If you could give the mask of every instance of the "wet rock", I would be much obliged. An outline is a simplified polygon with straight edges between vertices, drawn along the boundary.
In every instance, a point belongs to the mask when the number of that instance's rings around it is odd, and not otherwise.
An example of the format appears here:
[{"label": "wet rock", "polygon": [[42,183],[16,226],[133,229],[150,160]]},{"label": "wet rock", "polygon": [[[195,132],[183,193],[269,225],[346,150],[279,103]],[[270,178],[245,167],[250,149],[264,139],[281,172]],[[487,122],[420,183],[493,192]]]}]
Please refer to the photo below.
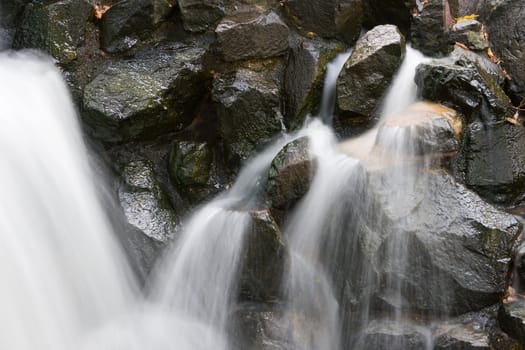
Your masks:
[{"label": "wet rock", "polygon": [[435,56],[446,55],[451,51],[452,47],[449,43],[448,31],[447,24],[444,19],[446,15],[445,12],[447,9],[443,0],[428,0],[423,6],[422,10],[417,13],[412,19],[411,34],[411,42],[412,46],[428,56]]},{"label": "wet rock", "polygon": [[13,46],[18,49],[25,48],[35,48],[40,49],[49,53],[62,64],[66,64],[76,59],[77,55],[77,48],[81,42],[88,19],[92,12],[92,6],[88,0],[61,0],[56,2],[34,3],[28,4],[25,8],[21,22],[14,39]]},{"label": "wet rock", "polygon": [[525,302],[522,300],[520,300],[515,302],[506,304],[502,304],[498,313],[498,318],[502,329],[522,344],[525,344]]},{"label": "wet rock", "polygon": [[[373,254],[379,258],[376,266],[383,287],[378,297],[386,304],[435,316],[442,314],[455,315],[478,310],[498,302],[503,294],[515,239],[521,231],[521,224],[512,216],[496,210],[462,185],[453,183],[448,175],[428,174],[428,178],[419,175],[414,186],[404,186],[403,201],[393,201],[388,177],[372,177],[373,190],[376,194],[380,216],[377,220],[387,230],[382,242]],[[400,298],[393,298],[396,292],[388,281],[397,281],[392,285],[399,286]],[[394,242],[402,242],[398,248],[397,255],[390,255]]]},{"label": "wet rock", "polygon": [[142,40],[146,39],[158,25],[172,10],[173,4],[173,0],[123,0],[115,3],[105,12],[100,23],[101,33],[101,46],[105,51],[113,53],[125,51],[133,47]]},{"label": "wet rock", "polygon": [[368,32],[357,42],[351,55],[345,64],[337,80],[337,108],[340,114],[339,123],[343,124],[350,123],[351,119],[362,119],[364,123],[369,121],[379,107],[380,101],[401,63],[405,53],[405,39],[394,25],[383,25],[376,27]]},{"label": "wet rock", "polygon": [[478,70],[486,72],[492,79],[495,83],[501,87],[505,83],[505,78],[503,73],[501,67],[490,60],[485,54],[481,54],[470,50],[466,50],[458,46],[454,46],[454,50],[451,52],[450,56],[454,62],[470,62],[476,66]]},{"label": "wet rock", "polygon": [[21,18],[25,7],[31,0],[4,0],[0,6],[0,23],[2,23],[2,28],[0,28],[0,49],[7,48],[11,46],[15,33],[16,29],[19,24]]},{"label": "wet rock", "polygon": [[285,213],[290,212],[296,203],[305,195],[309,188],[311,180],[313,176],[315,165],[309,152],[309,143],[308,138],[301,138],[286,145],[277,155],[272,162],[268,172],[268,177],[266,191],[269,204],[278,222],[282,222],[283,217]]},{"label": "wet rock", "polygon": [[421,327],[416,326],[399,322],[389,321],[381,321],[373,320],[364,331],[362,343],[364,349],[385,350],[395,348],[395,349],[416,350],[425,349],[429,343],[428,332]]},{"label": "wet rock", "polygon": [[[462,132],[462,122],[460,117],[456,111],[441,105],[425,102],[421,102],[409,106],[406,110],[394,115],[390,116],[383,122],[379,126],[378,132],[375,145],[375,150],[383,154],[390,152],[394,149],[407,155],[425,155],[454,153],[458,151],[460,141]],[[401,138],[406,142],[394,148],[390,141],[394,139],[399,140],[401,134],[405,135]]]},{"label": "wet rock", "polygon": [[218,25],[215,31],[218,43],[218,49],[226,61],[234,61],[252,58],[266,58],[278,56],[284,54],[289,46],[288,37],[289,33],[289,29],[274,11],[264,12],[256,11],[252,12],[242,13],[224,18]]},{"label": "wet rock", "polygon": [[289,59],[284,78],[284,89],[285,123],[288,129],[296,129],[302,126],[308,113],[313,113],[320,104],[323,85],[326,68],[327,63],[334,58],[336,54],[343,50],[343,46],[335,42],[330,42],[318,39],[309,40],[304,39],[290,51]]},{"label": "wet rock", "polygon": [[282,312],[274,310],[266,305],[255,304],[247,306],[235,313],[233,317],[233,324],[230,339],[232,339],[234,349],[243,350],[247,349],[254,350],[275,350],[290,349],[294,347],[291,343],[290,338],[281,322],[281,316]]},{"label": "wet rock", "polygon": [[224,0],[178,0],[178,3],[180,10],[184,28],[189,31],[196,32],[204,31],[212,27],[225,15],[224,6]]},{"label": "wet rock", "polygon": [[490,350],[494,349],[490,343],[490,337],[489,332],[481,328],[476,328],[472,325],[456,324],[441,325],[435,332],[434,349],[437,350]]},{"label": "wet rock", "polygon": [[224,75],[214,81],[212,94],[213,100],[217,102],[218,108],[219,131],[223,139],[227,161],[231,169],[237,169],[242,162],[252,155],[253,151],[258,147],[263,145],[282,130],[282,116],[280,112],[280,91],[279,86],[268,71],[258,72],[242,68],[235,72]]},{"label": "wet rock", "polygon": [[169,158],[168,169],[170,175],[171,181],[175,184],[175,188],[193,203],[198,203],[214,194],[218,192],[218,188],[214,188],[213,169],[213,152],[209,144],[189,141],[176,141],[173,145]]},{"label": "wet rock", "polygon": [[204,78],[201,60],[205,52],[204,48],[175,47],[143,52],[132,59],[119,61],[111,64],[91,82],[85,88],[83,98],[83,115],[88,125],[88,130],[94,137],[106,142],[119,142],[154,137],[175,130],[179,130],[191,121],[193,107],[204,92]]},{"label": "wet rock", "polygon": [[518,101],[525,98],[525,28],[522,24],[525,19],[525,8],[521,2],[517,1],[506,1],[493,12],[488,22],[487,26],[489,37],[490,45],[495,55],[502,60],[502,64],[512,79],[509,82],[511,93],[515,96]]},{"label": "wet rock", "polygon": [[274,302],[280,299],[282,277],[283,275],[286,250],[284,242],[279,228],[267,209],[251,212],[252,222],[245,239],[245,246],[244,253],[241,264],[242,268],[240,280],[240,296],[241,300],[268,302]]},{"label": "wet rock", "polygon": [[285,13],[296,26],[301,30],[305,32],[312,32],[324,38],[339,38],[344,40],[349,43],[353,43],[357,38],[359,34],[363,20],[363,0],[312,0],[308,1],[294,0],[287,0],[284,4]]},{"label": "wet rock", "polygon": [[153,165],[148,161],[132,161],[124,166],[122,173],[122,184],[118,190],[118,197],[127,222],[129,226],[127,239],[130,247],[138,258],[138,265],[144,274],[148,274],[160,252],[175,235],[179,219],[174,212],[165,193],[164,193],[156,179],[153,169]]},{"label": "wet rock", "polygon": [[366,27],[371,28],[378,25],[385,24],[393,24],[397,26],[404,35],[409,34],[411,18],[411,11],[417,7],[418,1],[414,0],[377,0],[373,1],[365,1],[365,19],[364,23]]},{"label": "wet rock", "polygon": [[452,29],[453,31],[458,33],[462,33],[470,31],[477,31],[481,30],[481,23],[478,21],[474,19],[462,19],[464,20],[460,20],[455,23]]},{"label": "wet rock", "polygon": [[459,18],[464,16],[468,16],[474,14],[480,17],[476,18],[482,22],[488,20],[492,12],[501,5],[508,1],[506,0],[447,0],[450,7],[451,13],[454,18]]}]

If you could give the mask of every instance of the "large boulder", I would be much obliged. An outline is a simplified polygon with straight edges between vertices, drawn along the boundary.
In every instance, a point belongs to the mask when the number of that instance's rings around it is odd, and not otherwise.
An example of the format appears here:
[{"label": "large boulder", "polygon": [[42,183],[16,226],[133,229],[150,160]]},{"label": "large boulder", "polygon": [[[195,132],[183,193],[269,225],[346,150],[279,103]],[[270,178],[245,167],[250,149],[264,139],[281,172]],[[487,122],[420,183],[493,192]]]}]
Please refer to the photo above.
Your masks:
[{"label": "large boulder", "polygon": [[318,38],[300,40],[299,43],[290,50],[289,57],[284,79],[284,110],[285,123],[288,129],[296,129],[302,126],[308,113],[315,113],[317,108],[320,104],[327,63],[334,58],[336,54],[343,50],[343,46],[337,42],[326,41]]},{"label": "large boulder", "polygon": [[487,25],[490,44],[496,56],[502,60],[502,64],[512,79],[509,82],[511,93],[516,97],[517,103],[525,97],[525,28],[521,24],[525,19],[525,8],[520,1],[505,1],[503,5],[499,6],[491,15]]},{"label": "large boulder", "polygon": [[189,47],[174,47],[143,52],[132,59],[117,61],[111,64],[85,87],[83,98],[83,115],[88,125],[88,130],[94,137],[107,142],[119,142],[154,137],[175,130],[179,130],[191,121],[194,107],[204,93],[204,76],[201,61],[206,49]]},{"label": "large boulder", "polygon": [[108,9],[102,17],[100,25],[101,30],[100,34],[101,46],[104,50],[111,53],[125,51],[137,45],[141,40],[145,40],[159,24],[172,10],[173,4],[173,0],[124,0],[117,2]]},{"label": "large boulder", "polygon": [[175,186],[176,190],[186,197],[192,203],[198,203],[214,194],[218,192],[218,188],[214,186],[216,180],[214,177],[214,156],[212,148],[206,143],[187,141],[175,141],[169,156],[168,169],[171,180]]},{"label": "large boulder", "polygon": [[411,32],[411,42],[412,46],[428,56],[440,56],[448,54],[452,48],[449,42],[448,28],[448,24],[445,19],[450,17],[449,10],[444,0],[427,0],[424,4],[420,11],[415,14],[412,19]]},{"label": "large boulder", "polygon": [[273,303],[281,299],[281,288],[282,278],[285,266],[286,253],[286,249],[280,229],[268,210],[258,210],[250,213],[251,217],[251,224],[249,229],[245,238],[245,246],[243,255],[241,259],[240,292],[240,299],[244,301],[255,301],[260,302]]},{"label": "large boulder", "polygon": [[308,1],[294,0],[286,0],[284,4],[285,13],[296,26],[301,30],[305,32],[312,32],[324,38],[339,38],[351,43],[355,41],[359,34],[363,20],[363,0],[312,0]]},{"label": "large boulder", "polygon": [[18,49],[23,48],[35,48],[40,49],[49,53],[62,64],[67,64],[76,59],[77,55],[77,48],[80,44],[82,40],[87,22],[92,12],[92,6],[90,2],[86,0],[60,0],[60,1],[37,3],[30,3],[25,8],[21,22],[15,36],[13,46]]},{"label": "large boulder", "polygon": [[269,141],[282,130],[282,119],[280,101],[280,87],[268,71],[254,71],[240,67],[236,72],[223,75],[216,79],[213,84],[213,100],[218,104],[217,108],[219,123],[219,130],[224,142],[226,158],[231,170],[237,169],[242,162],[252,155],[255,149]]},{"label": "large boulder", "polygon": [[215,30],[218,44],[218,49],[226,61],[234,61],[252,58],[266,58],[283,55],[289,47],[288,35],[290,30],[274,11],[267,12],[255,11],[250,12],[240,13],[226,17],[220,22]]},{"label": "large boulder", "polygon": [[337,80],[337,107],[339,114],[338,122],[342,125],[356,123],[355,120],[359,120],[363,123],[369,122],[379,107],[381,99],[393,78],[404,57],[405,51],[405,39],[394,25],[380,25],[369,31],[357,42],[351,55],[345,64]]},{"label": "large boulder", "polygon": [[175,235],[178,229],[179,219],[175,213],[167,197],[156,178],[152,163],[148,161],[136,161],[130,162],[123,167],[121,176],[122,182],[118,189],[118,198],[127,223],[126,231],[128,236],[124,240],[124,244],[127,250],[135,261],[135,265],[141,274],[148,275],[161,251]]},{"label": "large boulder", "polygon": [[287,213],[291,212],[295,204],[305,195],[309,188],[311,180],[314,176],[315,164],[309,152],[309,143],[308,138],[303,137],[288,144],[279,152],[273,160],[269,169],[266,190],[268,205],[271,209],[274,216],[279,223],[284,222],[284,217]]},{"label": "large boulder", "polygon": [[198,32],[206,30],[214,26],[214,24],[220,20],[225,14],[224,5],[224,0],[178,0],[178,3],[184,28],[189,31]]}]

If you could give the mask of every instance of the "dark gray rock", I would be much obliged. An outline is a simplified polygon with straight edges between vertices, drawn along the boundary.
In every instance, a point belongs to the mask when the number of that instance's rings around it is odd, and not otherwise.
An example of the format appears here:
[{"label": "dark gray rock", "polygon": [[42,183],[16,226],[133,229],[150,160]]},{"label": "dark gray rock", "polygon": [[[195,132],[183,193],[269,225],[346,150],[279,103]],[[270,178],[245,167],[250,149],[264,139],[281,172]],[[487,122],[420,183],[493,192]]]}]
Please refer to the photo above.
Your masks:
[{"label": "dark gray rock", "polygon": [[337,108],[339,112],[339,123],[343,124],[348,123],[353,119],[360,119],[367,123],[373,117],[380,104],[380,101],[402,61],[405,53],[405,39],[394,25],[380,25],[369,31],[357,42],[351,55],[345,64],[337,80]]},{"label": "dark gray rock", "polygon": [[490,45],[495,55],[502,60],[502,64],[512,79],[509,82],[511,92],[518,101],[525,98],[525,28],[522,24],[525,19],[525,7],[521,1],[506,1],[494,11],[493,11],[487,24]]},{"label": "dark gray rock", "polygon": [[404,35],[406,35],[410,33],[411,12],[417,7],[417,0],[376,0],[374,1],[365,1],[365,18],[364,25],[369,28],[383,24],[393,24],[397,26]]},{"label": "dark gray rock", "polygon": [[285,123],[288,129],[296,129],[302,126],[308,113],[314,113],[316,108],[320,105],[324,79],[327,63],[334,58],[336,54],[343,50],[343,46],[336,42],[330,42],[319,39],[308,40],[304,39],[290,51],[288,63],[285,73],[284,82],[284,91]]},{"label": "dark gray rock", "polygon": [[219,51],[223,56],[226,61],[233,61],[254,58],[268,58],[283,55],[289,47],[288,35],[290,30],[274,11],[265,12],[253,11],[252,12],[242,13],[224,18],[219,24],[215,30],[217,38]]},{"label": "dark gray rock", "polygon": [[278,222],[282,224],[285,213],[290,212],[296,203],[305,195],[308,190],[315,171],[315,162],[313,161],[309,152],[309,143],[308,138],[304,137],[290,143],[285,146],[274,158],[268,171],[268,177],[266,189],[266,194],[268,199],[268,203]]},{"label": "dark gray rock", "polygon": [[172,0],[123,0],[117,2],[108,9],[104,14],[100,23],[101,33],[101,46],[105,51],[113,53],[125,51],[135,46],[142,40],[146,39],[164,18],[171,12],[173,5]]},{"label": "dark gray rock", "polygon": [[502,70],[500,66],[491,61],[485,54],[481,54],[470,50],[466,50],[458,46],[454,46],[454,50],[451,52],[450,56],[454,62],[470,62],[475,65],[478,69],[487,73],[497,85],[502,86],[505,81],[505,77]]},{"label": "dark gray rock", "polygon": [[85,0],[61,0],[53,2],[40,4],[36,3],[32,3],[26,6],[23,15],[21,22],[14,39],[13,46],[18,49],[25,48],[35,48],[40,49],[49,53],[62,64],[66,64],[76,59],[77,55],[77,48],[81,43],[88,19],[92,12],[92,7],[89,1]]},{"label": "dark gray rock", "polygon": [[4,0],[0,6],[0,23],[2,23],[0,30],[0,50],[6,48],[10,47],[15,34],[16,29],[20,21],[25,7],[31,0]]},{"label": "dark gray rock", "polygon": [[446,8],[444,0],[429,0],[424,5],[422,9],[412,18],[411,35],[411,43],[413,47],[419,50],[426,55],[431,56],[440,56],[448,54],[452,50],[452,46],[449,44],[448,29],[444,20]]},{"label": "dark gray rock", "polygon": [[213,179],[214,167],[213,163],[214,159],[213,152],[209,144],[189,141],[179,141],[174,143],[169,156],[168,170],[170,175],[171,180],[174,184],[177,190],[193,203],[197,203],[217,193],[219,189],[214,186],[214,177]]},{"label": "dark gray rock", "polygon": [[244,253],[241,262],[242,270],[240,280],[240,298],[245,301],[274,302],[278,301],[280,298],[282,278],[285,264],[286,250],[281,231],[267,209],[251,212],[252,222],[245,239],[245,244]]},{"label": "dark gray rock", "polygon": [[365,329],[362,336],[363,337],[361,345],[363,349],[386,350],[391,349],[416,350],[424,349],[428,348],[429,340],[428,331],[421,327],[394,321],[381,321],[373,320]]},{"label": "dark gray rock", "polygon": [[213,100],[219,103],[217,107],[219,123],[219,130],[224,142],[226,158],[231,170],[237,169],[242,162],[252,155],[253,151],[266,143],[282,130],[282,116],[280,110],[280,87],[268,71],[257,72],[242,68],[235,72],[224,75],[214,81],[213,88]]},{"label": "dark gray rock", "polygon": [[296,26],[303,32],[312,32],[324,38],[339,38],[344,40],[349,43],[353,43],[358,37],[363,21],[363,0],[312,0],[308,1],[294,0],[286,0],[284,4],[285,13]]},{"label": "dark gray rock", "polygon": [[124,166],[122,173],[122,183],[118,190],[118,198],[127,222],[127,250],[138,260],[136,264],[143,275],[148,275],[161,251],[175,235],[178,229],[179,218],[175,214],[166,194],[162,190],[153,170],[153,165],[148,161],[133,161]]},{"label": "dark gray rock", "polygon": [[178,0],[178,3],[180,10],[184,28],[189,31],[196,32],[204,31],[213,27],[225,14],[224,5],[224,0]]},{"label": "dark gray rock", "polygon": [[507,333],[517,340],[522,344],[525,344],[525,300],[518,300],[518,301],[506,304],[502,304],[498,313],[498,319],[500,323],[501,328]]},{"label": "dark gray rock", "polygon": [[447,0],[453,17],[458,18],[474,14],[479,16],[477,19],[482,22],[487,21],[493,11],[508,0]]},{"label": "dark gray rock", "polygon": [[453,27],[452,30],[459,33],[463,33],[469,31],[480,31],[481,29],[481,23],[478,21],[474,19],[464,19],[456,22]]},{"label": "dark gray rock", "polygon": [[471,325],[457,324],[449,324],[440,326],[435,333],[434,350],[490,350],[494,349],[490,343],[490,336],[488,332],[482,328],[476,328]]},{"label": "dark gray rock", "polygon": [[205,52],[204,48],[176,47],[148,51],[128,60],[117,61],[109,66],[85,87],[83,99],[83,115],[88,125],[88,130],[94,137],[107,142],[119,142],[154,137],[175,130],[179,130],[191,121],[194,106],[205,92],[204,87],[204,75],[201,61]]}]

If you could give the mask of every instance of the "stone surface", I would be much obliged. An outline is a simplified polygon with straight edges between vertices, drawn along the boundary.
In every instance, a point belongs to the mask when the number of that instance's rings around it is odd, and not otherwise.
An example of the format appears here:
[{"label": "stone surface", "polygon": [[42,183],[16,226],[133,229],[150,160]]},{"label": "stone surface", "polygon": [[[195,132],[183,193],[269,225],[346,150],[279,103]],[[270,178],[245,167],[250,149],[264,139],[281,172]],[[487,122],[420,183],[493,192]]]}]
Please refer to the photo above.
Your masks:
[{"label": "stone surface", "polygon": [[383,24],[393,24],[397,26],[404,35],[410,34],[411,11],[416,8],[419,1],[413,0],[377,0],[373,1],[365,1],[365,18],[364,25],[369,28]]},{"label": "stone surface", "polygon": [[288,0],[284,2],[284,11],[288,18],[303,32],[312,32],[324,38],[339,38],[344,40],[349,43],[353,43],[357,38],[359,34],[363,20],[363,5],[364,1],[360,0],[312,0],[308,1],[294,0]]},{"label": "stone surface", "polygon": [[280,93],[279,86],[268,71],[258,72],[242,68],[234,72],[220,77],[213,82],[213,100],[218,104],[217,108],[219,121],[219,130],[224,142],[226,158],[231,170],[237,169],[242,162],[251,156],[256,149],[266,143],[282,130],[282,116],[280,112]]},{"label": "stone surface", "polygon": [[428,0],[423,6],[422,10],[417,13],[412,19],[411,34],[411,42],[412,46],[428,56],[440,56],[448,54],[452,48],[449,42],[446,23],[444,22],[446,8],[444,0]]},{"label": "stone surface", "polygon": [[80,44],[83,36],[88,19],[91,14],[92,10],[91,4],[86,0],[62,0],[48,3],[32,3],[26,6],[23,15],[20,26],[17,30],[13,44],[16,49],[27,48],[35,48],[40,49],[49,53],[62,64],[66,64],[76,59],[77,55],[77,48]]},{"label": "stone surface", "polygon": [[525,97],[525,29],[522,24],[525,19],[525,7],[521,1],[506,1],[494,11],[493,11],[487,24],[487,28],[489,36],[490,45],[495,55],[502,60],[502,65],[506,70],[512,79],[509,82],[511,92],[518,102]]},{"label": "stone surface", "polygon": [[245,239],[245,244],[244,253],[241,262],[242,270],[240,278],[240,299],[246,301],[270,302],[275,302],[280,299],[282,278],[285,266],[286,248],[279,228],[268,210],[259,210],[251,212],[251,216],[252,222]]},{"label": "stone surface", "polygon": [[218,25],[215,31],[217,37],[218,49],[226,61],[234,61],[252,58],[265,58],[283,55],[289,47],[288,37],[289,33],[289,29],[274,11],[264,12],[256,11],[252,12],[242,13],[224,18]]},{"label": "stone surface", "polygon": [[101,33],[101,46],[105,51],[113,53],[125,51],[135,46],[142,40],[146,39],[164,18],[172,11],[173,5],[173,0],[125,0],[116,2],[105,12],[100,23]]},{"label": "stone surface", "polygon": [[337,80],[337,108],[339,112],[340,122],[344,123],[345,119],[354,118],[368,120],[373,117],[379,106],[380,101],[401,63],[405,53],[405,39],[394,25],[382,25],[370,30],[357,42],[351,55],[341,71]]},{"label": "stone surface", "polygon": [[427,348],[429,341],[427,331],[422,328],[413,325],[390,321],[378,321],[374,320],[367,326],[362,335],[363,339],[361,345],[363,349],[385,350],[390,349],[418,350]]},{"label": "stone surface", "polygon": [[16,31],[17,26],[18,26],[22,16],[25,7],[31,0],[4,0],[0,5],[0,23],[2,23],[2,27],[0,29],[0,49],[2,49],[10,47]]},{"label": "stone surface", "polygon": [[225,15],[224,4],[224,0],[178,0],[178,5],[180,10],[184,28],[189,31],[196,32],[204,31],[212,27]]},{"label": "stone surface", "polygon": [[194,105],[205,92],[203,88],[203,71],[201,60],[205,50],[201,48],[183,47],[175,47],[143,52],[132,59],[118,61],[110,65],[85,87],[83,99],[83,116],[87,123],[89,132],[96,138],[108,142],[118,142],[150,138],[175,130],[179,130],[191,121]]},{"label": "stone surface", "polygon": [[282,222],[282,218],[285,213],[291,212],[295,204],[305,195],[308,190],[315,171],[315,163],[312,159],[309,152],[309,143],[308,138],[303,137],[286,145],[274,158],[268,171],[268,177],[266,191],[268,203],[278,222]]},{"label": "stone surface", "polygon": [[288,63],[285,73],[284,82],[284,91],[285,123],[288,129],[296,129],[302,126],[308,113],[314,114],[320,105],[325,73],[326,73],[326,65],[334,58],[336,54],[343,50],[343,46],[336,42],[330,42],[319,39],[303,39],[290,51]]},{"label": "stone surface", "polygon": [[214,194],[218,192],[218,188],[213,187],[214,181],[213,174],[214,168],[213,163],[214,157],[212,148],[208,144],[189,141],[178,141],[173,144],[169,157],[168,169],[171,180],[175,186],[175,188],[193,203],[198,203]]},{"label": "stone surface", "polygon": [[512,303],[506,304],[502,304],[498,313],[498,319],[500,323],[501,328],[510,335],[517,340],[522,344],[525,344],[525,300],[519,300]]}]

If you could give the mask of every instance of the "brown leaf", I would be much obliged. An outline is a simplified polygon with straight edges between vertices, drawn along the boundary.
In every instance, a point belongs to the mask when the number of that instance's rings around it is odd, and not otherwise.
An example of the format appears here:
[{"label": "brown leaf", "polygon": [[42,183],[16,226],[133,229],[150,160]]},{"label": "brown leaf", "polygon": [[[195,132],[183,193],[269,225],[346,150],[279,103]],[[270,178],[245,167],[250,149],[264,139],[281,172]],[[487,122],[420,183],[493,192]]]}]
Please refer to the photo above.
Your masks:
[{"label": "brown leaf", "polygon": [[516,126],[521,126],[521,124],[518,120],[513,118],[508,117],[504,119],[506,120],[504,121],[508,121],[507,122]]},{"label": "brown leaf", "polygon": [[466,50],[470,50],[469,49],[465,44],[459,42],[455,42],[455,45],[462,48]]}]

